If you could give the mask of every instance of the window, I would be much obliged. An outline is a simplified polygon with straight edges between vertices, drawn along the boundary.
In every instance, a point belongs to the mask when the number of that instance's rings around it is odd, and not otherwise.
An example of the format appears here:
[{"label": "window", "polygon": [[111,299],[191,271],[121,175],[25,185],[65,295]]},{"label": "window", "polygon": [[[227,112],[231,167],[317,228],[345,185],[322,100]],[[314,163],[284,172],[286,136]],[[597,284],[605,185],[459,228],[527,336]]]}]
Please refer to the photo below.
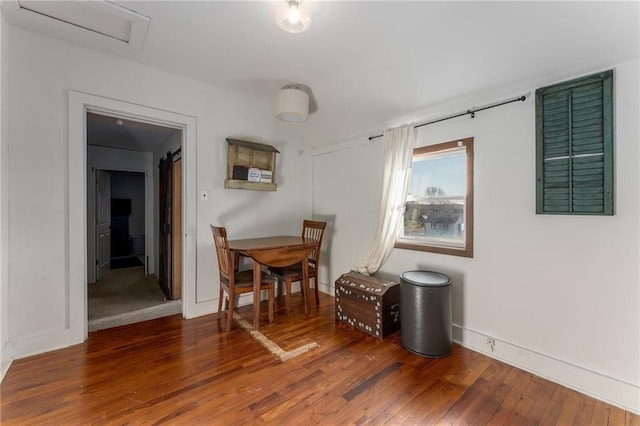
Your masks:
[{"label": "window", "polygon": [[614,215],[613,197],[614,193],[613,180],[613,70],[538,89],[536,93],[536,173],[537,177],[536,210],[538,214]]},{"label": "window", "polygon": [[412,171],[406,200],[403,231],[395,246],[401,248],[469,257],[473,257],[473,137],[414,149]]}]

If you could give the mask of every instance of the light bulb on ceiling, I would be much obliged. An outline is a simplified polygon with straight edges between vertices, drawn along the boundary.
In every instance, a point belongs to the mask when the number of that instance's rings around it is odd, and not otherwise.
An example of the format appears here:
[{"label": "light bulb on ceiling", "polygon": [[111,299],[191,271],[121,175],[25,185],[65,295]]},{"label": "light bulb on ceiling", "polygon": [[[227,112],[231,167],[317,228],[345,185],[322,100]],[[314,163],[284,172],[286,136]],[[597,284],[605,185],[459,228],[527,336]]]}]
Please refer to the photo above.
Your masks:
[{"label": "light bulb on ceiling", "polygon": [[290,1],[289,3],[288,14],[288,20],[291,25],[295,25],[299,22],[300,18],[299,3],[296,1]]},{"label": "light bulb on ceiling", "polygon": [[306,31],[310,26],[310,14],[307,5],[309,3],[297,0],[286,0],[281,2],[276,11],[275,19],[278,26],[284,30],[291,33],[298,33]]}]

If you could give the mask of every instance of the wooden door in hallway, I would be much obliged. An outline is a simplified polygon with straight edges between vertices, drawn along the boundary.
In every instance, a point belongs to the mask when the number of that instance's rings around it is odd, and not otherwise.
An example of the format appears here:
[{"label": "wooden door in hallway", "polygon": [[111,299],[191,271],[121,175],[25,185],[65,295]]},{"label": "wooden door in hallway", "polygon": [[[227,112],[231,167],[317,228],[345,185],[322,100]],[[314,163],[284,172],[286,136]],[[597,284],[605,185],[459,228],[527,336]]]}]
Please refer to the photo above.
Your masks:
[{"label": "wooden door in hallway", "polygon": [[182,253],[182,228],[181,224],[182,214],[182,172],[180,150],[173,153],[168,152],[166,158],[161,158],[159,166],[159,179],[160,183],[159,194],[159,217],[160,221],[159,238],[159,279],[160,285],[167,298],[172,300],[181,299]]}]

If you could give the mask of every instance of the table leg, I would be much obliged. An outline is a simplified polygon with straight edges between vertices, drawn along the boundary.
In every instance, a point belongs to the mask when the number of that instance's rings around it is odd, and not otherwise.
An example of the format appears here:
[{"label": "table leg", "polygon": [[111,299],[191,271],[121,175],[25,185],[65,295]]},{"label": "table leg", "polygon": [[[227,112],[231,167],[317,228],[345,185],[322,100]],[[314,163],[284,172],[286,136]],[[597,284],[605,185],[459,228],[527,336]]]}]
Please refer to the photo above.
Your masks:
[{"label": "table leg", "polygon": [[261,273],[261,264],[254,260],[253,281],[253,289],[254,297],[253,301],[254,311],[254,327],[256,330],[259,328],[260,308],[260,295]]},{"label": "table leg", "polygon": [[274,310],[275,288],[275,284],[274,284],[269,287],[268,293],[268,314],[269,321],[271,324],[274,320]]}]

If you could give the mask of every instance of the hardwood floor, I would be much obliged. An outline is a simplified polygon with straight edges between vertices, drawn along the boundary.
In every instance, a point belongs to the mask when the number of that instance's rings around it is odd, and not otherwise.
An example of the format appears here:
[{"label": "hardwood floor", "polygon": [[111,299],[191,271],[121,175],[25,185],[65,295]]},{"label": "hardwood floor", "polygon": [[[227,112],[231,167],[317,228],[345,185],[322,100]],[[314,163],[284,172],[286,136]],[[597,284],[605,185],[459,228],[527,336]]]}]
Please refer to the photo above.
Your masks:
[{"label": "hardwood floor", "polygon": [[[539,424],[611,425],[640,424],[637,416],[456,345],[451,356],[441,359],[427,359],[412,354],[402,348],[398,332],[381,342],[343,324],[333,325],[333,298],[322,294],[321,306],[305,316],[299,297],[293,296],[292,316],[286,317],[284,299],[278,301],[276,321],[271,325],[262,317],[260,331],[286,351],[316,341],[320,347],[282,363],[235,324],[227,335],[215,314],[186,321],[175,316],[90,333],[87,343],[15,361],[0,387],[2,424],[55,424],[59,425],[96,424],[267,424],[293,425],[315,423],[333,425],[354,424],[460,424],[530,425]],[[241,308],[242,317],[251,320],[251,306]]]}]

